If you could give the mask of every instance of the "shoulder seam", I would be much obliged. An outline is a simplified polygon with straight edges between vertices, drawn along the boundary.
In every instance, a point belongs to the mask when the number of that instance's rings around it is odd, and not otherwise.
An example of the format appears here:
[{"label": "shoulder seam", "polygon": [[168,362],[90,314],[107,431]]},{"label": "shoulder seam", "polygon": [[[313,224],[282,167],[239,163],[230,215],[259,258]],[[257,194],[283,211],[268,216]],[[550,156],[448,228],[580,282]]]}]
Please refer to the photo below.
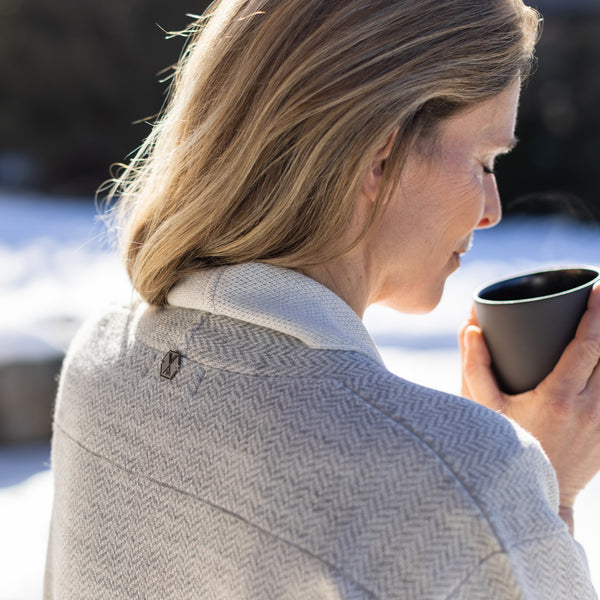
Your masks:
[{"label": "shoulder seam", "polygon": [[498,551],[492,552],[486,556],[472,569],[471,569],[447,596],[445,600],[452,600],[460,590],[461,588],[472,576],[475,573],[487,562],[494,557],[500,555],[507,555],[505,550]]},{"label": "shoulder seam", "polygon": [[523,539],[523,540],[507,549],[504,549],[490,553],[486,556],[472,569],[466,575],[457,585],[447,597],[446,600],[451,600],[460,590],[460,589],[471,577],[475,573],[487,562],[494,557],[499,555],[503,555],[508,559],[511,552],[534,542],[545,540],[549,540],[563,534],[563,532],[557,530],[546,535],[534,536]]},{"label": "shoulder seam", "polygon": [[391,414],[381,408],[352,389],[345,383],[341,381],[341,385],[354,395],[390,420],[404,428],[408,432],[434,455],[460,486],[463,489],[484,518],[502,551],[506,553],[506,547],[497,529],[494,525],[484,508],[467,485],[440,453],[429,443],[420,436],[405,420]]}]

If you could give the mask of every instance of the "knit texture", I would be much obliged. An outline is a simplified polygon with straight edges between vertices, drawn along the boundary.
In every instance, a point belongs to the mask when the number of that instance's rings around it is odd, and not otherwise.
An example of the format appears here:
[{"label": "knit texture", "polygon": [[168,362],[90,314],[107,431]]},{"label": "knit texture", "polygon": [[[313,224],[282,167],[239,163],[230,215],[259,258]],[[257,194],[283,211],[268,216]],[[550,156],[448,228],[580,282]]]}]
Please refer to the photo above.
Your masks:
[{"label": "knit texture", "polygon": [[311,348],[353,350],[363,353],[381,362],[381,358],[374,342],[357,315],[341,298],[317,282],[294,271],[259,263],[251,263],[204,270],[200,276],[196,274],[187,278],[171,290],[168,297],[169,305],[192,308],[228,316],[288,334],[302,341]]},{"label": "knit texture", "polygon": [[[554,472],[535,441],[505,418],[467,400],[424,388],[390,374],[373,352],[370,337],[328,290],[298,274],[262,264],[199,273],[173,291],[169,301],[183,305],[160,309],[143,306],[113,310],[82,328],[68,353],[60,383],[52,453],[55,493],[45,584],[45,600],[196,599],[499,599],[596,599],[582,554],[557,515],[558,496]],[[181,353],[180,367],[171,380],[161,377],[161,362],[168,351]]]}]

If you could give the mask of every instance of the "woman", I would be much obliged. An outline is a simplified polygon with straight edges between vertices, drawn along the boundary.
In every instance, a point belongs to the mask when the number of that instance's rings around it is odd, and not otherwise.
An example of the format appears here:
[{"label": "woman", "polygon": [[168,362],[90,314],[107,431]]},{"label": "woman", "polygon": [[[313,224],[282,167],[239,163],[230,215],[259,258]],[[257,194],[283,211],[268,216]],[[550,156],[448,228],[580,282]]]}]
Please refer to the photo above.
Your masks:
[{"label": "woman", "polygon": [[[389,374],[360,319],[367,306],[378,301],[405,312],[429,311],[438,303],[445,280],[469,248],[473,229],[495,225],[501,214],[493,170],[495,158],[512,147],[520,86],[530,67],[539,18],[519,0],[221,0],[193,28],[193,36],[176,71],[169,107],[120,181],[123,247],[129,275],[143,302],[106,314],[80,331],[66,359],[56,412],[53,455],[56,489],[46,576],[46,598],[466,598],[595,598],[584,557],[558,512],[570,524],[574,497],[600,467],[599,394],[600,290],[595,290],[577,336],[552,374],[533,391],[514,397],[502,395],[491,375],[487,350],[473,319],[461,335],[467,400],[424,388]],[[539,441],[498,412],[519,420]]]}]

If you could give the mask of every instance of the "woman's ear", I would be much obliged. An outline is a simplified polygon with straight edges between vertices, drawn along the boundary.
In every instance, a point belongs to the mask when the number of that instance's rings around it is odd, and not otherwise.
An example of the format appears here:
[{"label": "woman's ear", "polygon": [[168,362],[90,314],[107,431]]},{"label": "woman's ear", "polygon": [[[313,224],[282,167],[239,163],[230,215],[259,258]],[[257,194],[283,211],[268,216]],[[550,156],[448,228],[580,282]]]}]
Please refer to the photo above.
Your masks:
[{"label": "woman's ear", "polygon": [[370,201],[374,202],[377,197],[386,161],[389,156],[396,137],[395,131],[388,139],[384,147],[379,150],[369,165],[363,181],[362,192]]}]

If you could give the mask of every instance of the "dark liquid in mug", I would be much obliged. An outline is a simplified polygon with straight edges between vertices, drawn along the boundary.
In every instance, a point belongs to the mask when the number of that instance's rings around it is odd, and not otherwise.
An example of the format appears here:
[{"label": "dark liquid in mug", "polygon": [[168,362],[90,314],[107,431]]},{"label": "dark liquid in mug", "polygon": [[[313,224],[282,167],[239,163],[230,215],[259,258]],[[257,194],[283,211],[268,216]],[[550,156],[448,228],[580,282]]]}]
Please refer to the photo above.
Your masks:
[{"label": "dark liquid in mug", "polygon": [[490,301],[513,301],[537,298],[565,292],[586,284],[594,279],[598,275],[595,271],[584,269],[566,269],[560,270],[536,273],[514,278],[491,285],[480,293],[480,298]]}]

